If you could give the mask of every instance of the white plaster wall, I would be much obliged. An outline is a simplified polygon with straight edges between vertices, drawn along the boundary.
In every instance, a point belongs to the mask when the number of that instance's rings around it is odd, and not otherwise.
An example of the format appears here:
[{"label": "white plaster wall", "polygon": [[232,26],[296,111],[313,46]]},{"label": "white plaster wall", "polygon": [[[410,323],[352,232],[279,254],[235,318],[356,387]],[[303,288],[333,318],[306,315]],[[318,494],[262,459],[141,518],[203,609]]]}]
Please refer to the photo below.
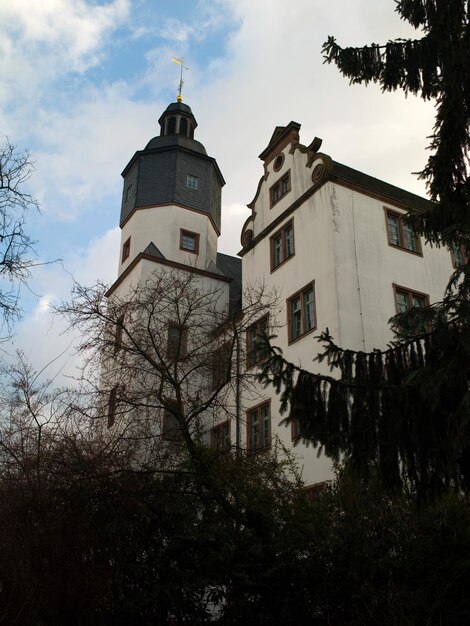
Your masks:
[{"label": "white plaster wall", "polygon": [[[327,188],[323,187],[286,218],[271,232],[243,257],[243,279],[244,289],[249,289],[253,286],[262,283],[267,294],[278,297],[277,305],[272,308],[271,318],[280,326],[273,331],[277,334],[274,344],[281,348],[286,359],[304,368],[313,369],[312,360],[319,351],[319,344],[315,338],[318,332],[328,327],[333,335],[339,335],[339,323],[334,250],[335,224],[336,215],[331,204],[331,199]],[[291,428],[279,424],[282,420],[279,408],[279,399],[272,388],[263,389],[259,386],[243,398],[243,419],[250,408],[265,400],[271,400],[272,434],[287,448],[291,449],[294,457],[302,468],[304,481],[309,484],[331,479],[333,475],[331,460],[323,455],[317,457],[317,450],[302,443],[292,441]],[[275,174],[277,180],[290,166],[292,190],[270,210],[269,199],[270,176],[263,182],[255,209],[254,232],[255,236],[260,232],[311,186],[311,169],[306,167],[306,155],[297,150],[293,155],[289,155],[287,147],[283,169]],[[287,322],[287,299],[311,282],[315,281],[317,331],[306,334],[289,345]],[[271,272],[270,263],[270,237],[292,219],[294,228],[295,254]],[[324,363],[320,368],[316,363],[316,371],[330,372]],[[246,427],[242,433],[242,441],[246,443]]]},{"label": "white plaster wall", "polygon": [[432,248],[421,241],[423,256],[411,253],[388,244],[384,206],[400,213],[406,213],[389,204],[338,185],[328,183],[324,188],[329,196],[336,215],[334,245],[336,279],[340,333],[336,339],[344,347],[359,350],[383,349],[393,337],[387,322],[396,312],[393,287],[393,283],[409,289],[427,294],[431,303],[441,299],[452,269],[450,252],[445,249]]},{"label": "white plaster wall", "polygon": [[[284,161],[282,167],[279,171],[275,172],[273,168],[275,160],[272,160],[267,167],[266,177],[261,186],[260,192],[257,199],[255,209],[256,215],[254,223],[254,236],[256,236],[269,224],[280,215],[311,186],[310,175],[311,177],[311,168],[306,168],[307,160],[307,155],[301,152],[297,148],[292,155],[288,145],[281,152],[284,156]],[[285,175],[288,170],[290,171],[291,190],[284,196],[272,207],[270,205],[270,188]]]},{"label": "white plaster wall", "polygon": [[[206,215],[174,205],[168,205],[141,209],[137,210],[124,226],[121,232],[121,247],[118,271],[119,275],[123,272],[138,254],[144,251],[151,241],[159,249],[166,259],[204,269],[208,268],[211,262],[216,263],[217,241],[218,236],[209,219]],[[180,249],[180,229],[191,231],[199,234],[199,254],[184,251]],[[129,257],[121,264],[122,246],[129,237],[131,237]]]},{"label": "white plaster wall", "polygon": [[[244,289],[262,282],[268,292],[276,293],[280,299],[272,314],[280,323],[275,344],[281,348],[286,359],[304,368],[329,374],[328,365],[311,362],[321,348],[314,336],[327,327],[339,346],[357,350],[383,349],[393,337],[387,322],[396,313],[393,283],[412,290],[428,294],[432,303],[441,299],[452,269],[450,253],[445,249],[432,248],[422,243],[422,257],[388,245],[384,207],[406,213],[393,205],[328,181],[243,257],[243,271]],[[268,176],[262,183],[254,209],[253,234],[257,236],[297,199],[311,187],[311,174],[317,163],[313,162],[310,168],[306,168],[307,156],[297,149],[292,156],[285,147],[283,168],[278,172],[272,172],[273,160],[268,166]],[[313,280],[315,284],[317,330],[288,345],[286,299]],[[293,450],[303,468],[303,477],[307,484],[330,479],[333,474],[331,461],[323,456],[317,457],[317,450],[298,442]],[[258,388],[243,398],[243,417],[249,408],[269,399],[271,403],[272,431],[289,449],[293,445],[290,428],[280,426],[279,401],[273,390]],[[270,237],[292,219],[294,224],[295,255],[271,273],[270,267]],[[291,191],[270,209],[269,189],[289,168],[291,172]],[[242,440],[246,442],[246,431]]]}]

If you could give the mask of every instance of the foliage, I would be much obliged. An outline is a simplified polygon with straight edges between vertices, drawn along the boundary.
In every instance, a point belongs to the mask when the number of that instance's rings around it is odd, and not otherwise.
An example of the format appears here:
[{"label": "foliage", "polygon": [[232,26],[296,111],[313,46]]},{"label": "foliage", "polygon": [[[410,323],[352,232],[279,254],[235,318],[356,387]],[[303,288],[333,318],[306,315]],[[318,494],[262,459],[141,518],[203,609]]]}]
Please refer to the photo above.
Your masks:
[{"label": "foliage", "polygon": [[468,52],[470,48],[470,7],[467,0],[401,0],[396,2],[396,10],[402,18],[424,33],[420,39],[390,41],[384,45],[373,44],[359,48],[341,48],[330,35],[323,48],[327,63],[334,62],[343,75],[350,78],[352,83],[362,83],[377,82],[385,92],[399,89],[429,99],[436,99],[436,121],[430,144],[431,154],[420,176],[426,180],[433,205],[432,209],[424,215],[415,215],[411,221],[416,231],[425,236],[430,242],[452,244],[461,237],[468,250],[468,232],[470,228],[470,184],[468,178],[468,161],[470,145],[469,125],[470,117],[470,70],[468,64]]},{"label": "foliage", "polygon": [[[138,625],[186,623],[254,624],[421,624],[440,623],[460,625],[470,620],[469,586],[470,508],[466,500],[455,494],[418,509],[406,491],[390,498],[373,477],[366,483],[349,468],[340,471],[337,480],[314,491],[302,489],[289,462],[280,463],[273,455],[237,456],[231,451],[215,451],[195,442],[195,453],[180,456],[171,468],[144,463],[132,439],[100,433],[92,420],[86,421],[77,396],[42,384],[23,358],[12,374],[11,386],[3,389],[0,429],[0,613],[4,624],[52,625]],[[162,444],[156,439],[150,444],[157,448]]]}]

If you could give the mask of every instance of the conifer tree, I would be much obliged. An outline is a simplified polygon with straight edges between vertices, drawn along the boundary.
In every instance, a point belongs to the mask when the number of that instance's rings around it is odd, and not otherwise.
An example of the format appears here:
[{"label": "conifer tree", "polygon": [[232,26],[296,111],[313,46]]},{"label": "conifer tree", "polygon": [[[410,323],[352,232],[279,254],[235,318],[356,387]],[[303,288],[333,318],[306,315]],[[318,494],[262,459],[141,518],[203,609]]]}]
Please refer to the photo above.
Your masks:
[{"label": "conifer tree", "polygon": [[323,46],[325,62],[335,63],[341,73],[353,83],[377,83],[386,91],[401,90],[436,102],[436,118],[430,145],[431,155],[420,175],[426,182],[430,198],[429,211],[407,215],[407,222],[431,244],[459,248],[463,253],[463,261],[452,276],[442,302],[422,310],[413,310],[390,320],[398,339],[386,350],[367,353],[344,350],[335,345],[327,329],[320,337],[325,350],[316,360],[328,360],[334,375],[330,377],[307,372],[288,363],[275,348],[261,375],[265,383],[273,383],[282,398],[282,410],[290,409],[286,422],[298,420],[305,439],[322,448],[331,458],[350,460],[363,477],[377,472],[386,487],[397,488],[408,485],[421,497],[428,497],[450,487],[470,492],[470,267],[468,263],[470,248],[470,183],[468,175],[470,139],[470,73],[468,60],[470,49],[470,2],[466,0],[401,0],[396,2],[396,12],[424,35],[420,38],[389,41],[385,45],[373,44],[359,48],[341,47],[331,35]]}]

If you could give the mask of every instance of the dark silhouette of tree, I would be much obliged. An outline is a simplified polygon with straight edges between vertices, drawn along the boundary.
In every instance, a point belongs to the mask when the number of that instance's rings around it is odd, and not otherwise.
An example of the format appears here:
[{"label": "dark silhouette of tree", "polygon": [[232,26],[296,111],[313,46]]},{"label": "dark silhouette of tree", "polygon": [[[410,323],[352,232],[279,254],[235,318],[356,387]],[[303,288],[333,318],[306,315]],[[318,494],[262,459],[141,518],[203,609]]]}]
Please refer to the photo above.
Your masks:
[{"label": "dark silhouette of tree", "polygon": [[31,268],[38,264],[34,250],[34,242],[25,231],[25,222],[28,211],[32,209],[38,209],[38,204],[30,194],[25,190],[25,185],[33,172],[33,165],[28,152],[19,152],[16,147],[7,140],[5,144],[0,147],[0,313],[3,323],[9,324],[19,317],[21,310],[19,302],[19,288],[29,280]]},{"label": "dark silhouette of tree", "polygon": [[386,350],[367,353],[344,350],[335,345],[327,329],[319,338],[325,350],[316,360],[328,360],[333,376],[321,376],[293,366],[275,349],[261,376],[267,384],[273,383],[282,396],[284,410],[290,409],[287,422],[298,419],[304,438],[323,448],[332,458],[350,460],[362,477],[378,473],[386,487],[397,488],[409,483],[420,497],[426,498],[451,486],[470,491],[470,267],[468,263],[470,248],[470,182],[468,176],[470,137],[470,73],[468,61],[470,46],[470,5],[467,0],[401,0],[395,5],[401,17],[424,34],[418,39],[388,41],[385,45],[373,44],[359,48],[341,48],[333,37],[329,37],[323,48],[326,62],[336,64],[341,73],[355,83],[377,82],[384,91],[399,90],[436,101],[436,120],[430,146],[431,155],[420,175],[426,182],[431,197],[427,212],[408,214],[406,220],[430,243],[461,249],[463,261],[452,276],[442,302],[392,318],[391,322],[398,339]]}]

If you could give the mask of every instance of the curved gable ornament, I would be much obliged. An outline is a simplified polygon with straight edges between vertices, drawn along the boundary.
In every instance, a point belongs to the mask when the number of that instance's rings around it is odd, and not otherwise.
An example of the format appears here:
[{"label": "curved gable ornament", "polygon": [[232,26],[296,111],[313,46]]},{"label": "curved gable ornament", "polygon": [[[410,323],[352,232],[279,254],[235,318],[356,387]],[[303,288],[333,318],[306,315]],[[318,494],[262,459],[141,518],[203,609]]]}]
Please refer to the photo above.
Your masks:
[{"label": "curved gable ornament", "polygon": [[317,187],[324,183],[333,169],[333,162],[330,156],[323,154],[319,153],[315,156],[317,156],[312,165],[312,172],[311,179],[314,186]]},{"label": "curved gable ornament", "polygon": [[241,243],[243,250],[249,249],[253,240],[254,236],[253,227],[253,216],[249,216],[245,222],[242,228],[241,235]]}]

